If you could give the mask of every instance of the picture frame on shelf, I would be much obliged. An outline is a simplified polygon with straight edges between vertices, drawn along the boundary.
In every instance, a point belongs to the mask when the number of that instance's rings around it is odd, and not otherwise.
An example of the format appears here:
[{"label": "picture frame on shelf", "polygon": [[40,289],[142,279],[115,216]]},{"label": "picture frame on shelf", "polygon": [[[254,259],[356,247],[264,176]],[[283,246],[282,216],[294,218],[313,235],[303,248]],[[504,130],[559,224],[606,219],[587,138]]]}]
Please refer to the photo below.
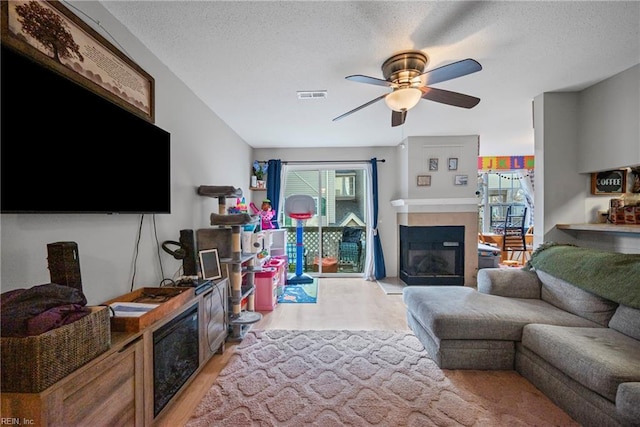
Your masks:
[{"label": "picture frame on shelf", "polygon": [[429,171],[437,171],[438,169],[439,158],[430,158],[429,161]]},{"label": "picture frame on shelf", "polygon": [[218,250],[219,249],[212,249],[199,250],[199,255],[201,275],[203,280],[215,280],[219,279],[223,277]]},{"label": "picture frame on shelf", "polygon": [[453,171],[457,170],[458,168],[458,158],[457,158],[451,157],[453,158],[448,158],[448,170]]},{"label": "picture frame on shelf", "polygon": [[468,175],[455,175],[454,180],[454,185],[461,186],[466,186],[468,183]]},{"label": "picture frame on shelf", "polygon": [[627,171],[623,168],[618,170],[612,170],[593,173],[591,175],[591,194],[596,195],[621,195],[626,193],[627,183],[626,184]]},{"label": "picture frame on shelf", "polygon": [[431,186],[431,175],[418,175],[417,178],[417,186]]}]

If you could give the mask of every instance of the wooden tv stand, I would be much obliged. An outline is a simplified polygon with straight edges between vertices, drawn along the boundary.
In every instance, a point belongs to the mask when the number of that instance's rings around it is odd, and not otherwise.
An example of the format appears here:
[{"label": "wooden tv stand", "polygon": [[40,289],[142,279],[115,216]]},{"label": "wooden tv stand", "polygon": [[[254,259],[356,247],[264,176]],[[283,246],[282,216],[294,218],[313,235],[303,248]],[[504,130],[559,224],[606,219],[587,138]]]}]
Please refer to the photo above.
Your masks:
[{"label": "wooden tv stand", "polygon": [[[228,329],[227,324],[228,279],[222,279],[211,288],[195,296],[192,288],[187,290],[191,294],[179,305],[151,324],[136,332],[111,332],[111,348],[64,378],[39,393],[1,393],[1,409],[3,419],[20,420],[20,425],[45,426],[104,425],[149,426],[172,405],[208,360],[215,354],[223,352]],[[199,367],[154,418],[153,349],[153,332],[195,305],[198,309]]]}]

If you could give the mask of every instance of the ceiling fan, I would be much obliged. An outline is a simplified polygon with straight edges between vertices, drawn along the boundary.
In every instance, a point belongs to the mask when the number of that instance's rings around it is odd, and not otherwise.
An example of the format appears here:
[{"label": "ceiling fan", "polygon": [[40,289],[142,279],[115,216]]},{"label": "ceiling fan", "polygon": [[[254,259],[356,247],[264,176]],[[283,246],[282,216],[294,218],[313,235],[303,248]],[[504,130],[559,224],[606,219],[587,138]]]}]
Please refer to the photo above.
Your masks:
[{"label": "ceiling fan", "polygon": [[480,102],[479,98],[455,92],[430,87],[430,85],[467,75],[481,70],[482,66],[476,61],[472,59],[466,59],[424,72],[428,59],[427,55],[419,51],[410,50],[398,53],[387,59],[382,65],[384,80],[363,75],[356,75],[346,76],[347,80],[393,88],[391,92],[380,96],[356,108],[333,119],[336,121],[377,102],[384,99],[387,105],[392,111],[392,126],[398,126],[404,124],[408,110],[412,108],[422,99],[469,109],[475,106]]}]

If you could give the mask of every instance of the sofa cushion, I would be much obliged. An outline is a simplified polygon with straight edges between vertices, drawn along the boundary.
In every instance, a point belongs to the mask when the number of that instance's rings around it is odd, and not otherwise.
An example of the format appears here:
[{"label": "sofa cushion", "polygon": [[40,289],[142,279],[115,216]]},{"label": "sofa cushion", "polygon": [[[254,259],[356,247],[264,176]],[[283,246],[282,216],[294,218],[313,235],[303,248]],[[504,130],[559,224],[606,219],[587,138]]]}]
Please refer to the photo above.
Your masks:
[{"label": "sofa cushion", "polygon": [[523,328],[522,345],[538,355],[550,364],[584,386],[615,403],[618,386],[622,383],[640,381],[640,341],[633,339],[610,328],[586,328],[536,324],[530,324]]},{"label": "sofa cushion", "polygon": [[529,298],[540,299],[541,283],[535,272],[514,268],[487,268],[478,270],[477,277],[477,290],[482,293],[515,298]]},{"label": "sofa cushion", "polygon": [[633,382],[629,383],[624,383],[619,386],[616,397],[616,410],[624,419],[633,425],[632,423],[636,423],[636,426],[640,420],[640,382]]},{"label": "sofa cushion", "polygon": [[542,284],[541,299],[561,309],[593,321],[603,326],[607,326],[615,311],[618,306],[618,304],[582,289],[540,270],[535,270]]},{"label": "sofa cushion", "polygon": [[543,301],[534,299],[508,298],[480,293],[470,287],[446,286],[408,286],[403,289],[403,300],[409,311],[421,325],[437,339],[505,340],[520,341],[524,325],[531,323],[544,323],[570,326],[591,327],[599,327],[598,324],[559,309]]},{"label": "sofa cushion", "polygon": [[629,307],[624,305],[620,305],[609,323],[609,327],[638,340],[640,340],[640,310]]},{"label": "sofa cushion", "polygon": [[440,340],[432,336],[430,332],[424,329],[411,313],[407,310],[407,323],[416,336],[423,345],[435,363],[442,369],[471,369],[494,370],[514,370],[515,342],[499,340]]}]

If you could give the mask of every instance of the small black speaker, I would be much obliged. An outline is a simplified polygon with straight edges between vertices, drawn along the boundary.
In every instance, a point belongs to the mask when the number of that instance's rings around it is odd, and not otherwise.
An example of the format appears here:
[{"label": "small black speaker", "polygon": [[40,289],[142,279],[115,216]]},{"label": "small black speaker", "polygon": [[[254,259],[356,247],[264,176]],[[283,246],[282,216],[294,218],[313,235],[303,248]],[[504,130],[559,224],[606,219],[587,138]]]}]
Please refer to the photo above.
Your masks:
[{"label": "small black speaker", "polygon": [[72,287],[82,291],[82,286],[78,247],[77,243],[73,242],[57,242],[47,244],[48,258],[48,267],[50,271],[51,282],[57,284]]},{"label": "small black speaker", "polygon": [[179,241],[186,254],[182,261],[183,263],[183,274],[186,276],[194,276],[198,275],[198,258],[196,250],[194,232],[192,229],[186,229],[184,230],[180,230],[180,236]]}]

